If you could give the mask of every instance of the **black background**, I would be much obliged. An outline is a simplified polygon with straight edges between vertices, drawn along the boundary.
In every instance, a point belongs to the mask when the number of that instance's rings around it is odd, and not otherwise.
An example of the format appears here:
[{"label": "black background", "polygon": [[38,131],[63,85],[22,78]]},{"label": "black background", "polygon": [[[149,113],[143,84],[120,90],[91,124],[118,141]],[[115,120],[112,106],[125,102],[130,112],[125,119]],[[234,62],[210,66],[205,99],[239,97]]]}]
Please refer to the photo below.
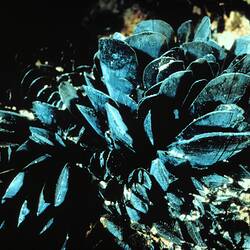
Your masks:
[{"label": "black background", "polygon": [[[3,81],[11,83],[16,80],[16,75],[19,70],[17,61],[26,64],[32,63],[32,56],[39,48],[47,46],[51,47],[51,51],[58,48],[68,39],[79,43],[83,43],[86,47],[90,46],[91,37],[86,32],[81,24],[81,21],[87,9],[85,8],[55,8],[43,7],[39,6],[36,8],[22,9],[2,8],[0,11],[0,21],[1,43],[0,54],[1,66],[0,71],[2,75],[0,81],[3,86]],[[84,40],[88,35],[88,38]]]}]

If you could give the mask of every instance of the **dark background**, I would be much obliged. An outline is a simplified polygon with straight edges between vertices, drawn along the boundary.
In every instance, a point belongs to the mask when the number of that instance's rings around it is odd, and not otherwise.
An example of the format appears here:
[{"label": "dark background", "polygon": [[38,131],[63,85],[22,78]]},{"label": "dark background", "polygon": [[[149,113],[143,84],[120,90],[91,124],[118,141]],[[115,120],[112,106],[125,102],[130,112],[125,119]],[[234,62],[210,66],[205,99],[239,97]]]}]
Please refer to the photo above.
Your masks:
[{"label": "dark background", "polygon": [[[13,78],[19,69],[20,64],[27,64],[32,63],[34,55],[41,47],[49,47],[51,51],[58,49],[67,40],[71,40],[80,43],[84,43],[86,47],[89,47],[91,43],[91,39],[90,34],[87,34],[81,24],[81,20],[86,13],[86,9],[82,8],[48,8],[40,6],[36,8],[26,9],[19,9],[5,8],[1,9],[0,14],[1,47],[0,51],[1,61],[1,66],[0,70],[6,80]],[[84,42],[84,37],[86,38]],[[84,54],[82,56],[84,59]]]}]

